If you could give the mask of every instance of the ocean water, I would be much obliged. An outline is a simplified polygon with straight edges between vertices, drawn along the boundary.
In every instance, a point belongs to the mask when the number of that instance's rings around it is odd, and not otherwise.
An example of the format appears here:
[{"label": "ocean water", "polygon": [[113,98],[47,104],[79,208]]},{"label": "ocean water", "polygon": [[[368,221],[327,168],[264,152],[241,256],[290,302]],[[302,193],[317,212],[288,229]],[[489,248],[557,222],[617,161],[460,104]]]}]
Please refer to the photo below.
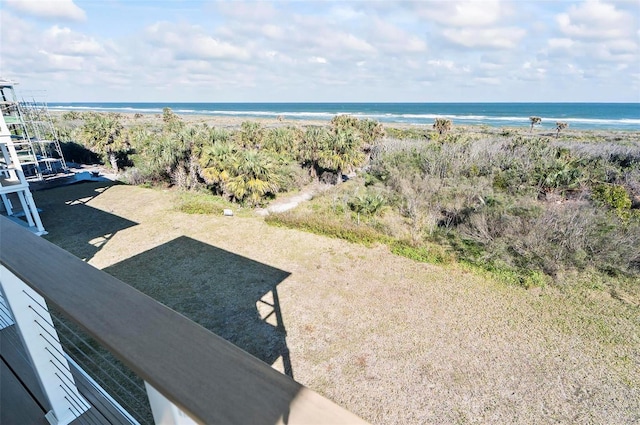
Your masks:
[{"label": "ocean water", "polygon": [[312,120],[329,120],[337,114],[350,114],[359,118],[370,118],[386,124],[400,123],[422,125],[431,125],[436,117],[450,118],[455,125],[485,125],[493,127],[517,127],[530,125],[529,116],[538,116],[542,118],[542,124],[536,128],[553,130],[557,121],[567,122],[570,128],[591,130],[602,129],[640,131],[640,103],[169,103],[49,103],[50,110],[92,110],[97,111],[154,114],[161,113],[164,107],[168,107],[178,114],[185,114],[258,118],[274,118],[281,115],[287,119]]}]

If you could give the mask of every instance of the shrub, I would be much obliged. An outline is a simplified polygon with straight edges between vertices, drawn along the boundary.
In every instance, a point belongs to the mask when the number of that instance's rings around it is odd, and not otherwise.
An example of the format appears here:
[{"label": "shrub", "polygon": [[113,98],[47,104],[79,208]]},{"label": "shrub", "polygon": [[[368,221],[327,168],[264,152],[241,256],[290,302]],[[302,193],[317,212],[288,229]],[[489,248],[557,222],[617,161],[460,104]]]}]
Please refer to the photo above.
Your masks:
[{"label": "shrub", "polygon": [[69,111],[62,114],[61,118],[66,121],[73,121],[81,119],[81,114],[75,111]]},{"label": "shrub", "polygon": [[146,177],[138,168],[134,167],[126,168],[123,173],[119,176],[119,180],[127,184],[132,185],[144,185],[148,181]]},{"label": "shrub", "polygon": [[263,139],[265,131],[264,127],[259,122],[251,121],[245,121],[241,123],[241,128],[239,134],[238,132],[240,145],[246,148],[255,148],[253,149],[261,148],[263,144]]},{"label": "shrub", "polygon": [[68,141],[70,142],[61,142],[60,144],[62,151],[64,157],[67,162],[72,162],[82,164],[95,164],[100,162],[100,156],[79,143]]},{"label": "shrub", "polygon": [[433,127],[438,133],[440,135],[442,135],[448,132],[452,129],[452,122],[450,119],[440,118],[436,118],[434,122]]},{"label": "shrub", "polygon": [[621,218],[629,218],[629,211],[632,205],[632,201],[627,191],[623,186],[614,184],[599,184],[594,187],[592,194],[592,198],[596,203],[607,207],[611,209]]},{"label": "shrub", "polygon": [[386,204],[385,198],[381,194],[365,193],[366,194],[353,196],[348,202],[349,208],[359,215],[361,214],[368,217],[373,216],[380,212]]},{"label": "shrub", "polygon": [[363,140],[365,144],[372,144],[381,138],[385,135],[385,131],[383,127],[379,122],[369,119],[359,120],[358,126]]},{"label": "shrub", "polygon": [[350,115],[347,114],[335,115],[330,122],[331,127],[335,132],[343,130],[358,130],[359,124],[358,119]]}]

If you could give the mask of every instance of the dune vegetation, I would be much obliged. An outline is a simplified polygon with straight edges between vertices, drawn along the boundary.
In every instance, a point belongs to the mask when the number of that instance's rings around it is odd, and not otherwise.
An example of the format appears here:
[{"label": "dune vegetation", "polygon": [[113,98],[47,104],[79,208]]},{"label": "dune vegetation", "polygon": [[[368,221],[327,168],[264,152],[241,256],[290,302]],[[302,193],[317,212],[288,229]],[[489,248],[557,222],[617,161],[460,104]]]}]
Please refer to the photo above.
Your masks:
[{"label": "dune vegetation", "polygon": [[578,280],[605,287],[640,305],[639,290],[633,282],[640,276],[640,157],[640,136],[634,132],[566,131],[548,134],[533,132],[534,123],[522,129],[454,128],[450,120],[438,119],[432,127],[385,128],[378,122],[337,115],[329,124],[265,124],[258,121],[243,121],[239,126],[219,127],[181,118],[168,108],[153,120],[143,115],[66,112],[57,129],[69,143],[65,144],[67,160],[82,162],[98,157],[120,173],[121,179],[129,184],[170,187],[186,191],[179,206],[192,213],[218,213],[230,202],[241,208],[265,206],[283,194],[297,191],[316,180],[333,186],[296,210],[270,215],[265,219],[271,224],[297,228],[367,244],[386,243],[393,252],[419,261],[438,263],[457,262],[525,287],[556,283],[567,284]]}]

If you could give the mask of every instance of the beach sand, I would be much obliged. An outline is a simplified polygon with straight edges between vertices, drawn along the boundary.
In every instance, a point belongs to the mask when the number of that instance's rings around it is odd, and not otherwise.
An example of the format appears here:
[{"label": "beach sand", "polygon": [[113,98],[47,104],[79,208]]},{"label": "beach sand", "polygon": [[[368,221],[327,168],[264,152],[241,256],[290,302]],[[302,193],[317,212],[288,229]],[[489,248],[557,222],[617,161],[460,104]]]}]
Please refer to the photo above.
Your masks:
[{"label": "beach sand", "polygon": [[[209,126],[234,130],[239,129],[242,123],[247,121],[260,123],[264,128],[322,126],[330,126],[330,120],[307,120],[287,118],[286,114],[280,118],[221,116],[198,114],[175,114],[188,124],[205,124]],[[529,125],[513,127],[505,126],[496,127],[485,125],[460,125],[453,121],[453,127],[450,134],[482,135],[493,134],[504,136],[506,134],[555,138],[557,134],[552,129],[534,128],[532,132]],[[629,143],[640,143],[640,131],[634,131],[610,129],[595,129],[591,130],[575,129],[570,127],[561,131],[561,136],[579,141],[618,141],[623,140]],[[125,127],[137,125],[150,124],[156,127],[162,125],[162,114],[152,114],[118,113]],[[385,129],[389,128],[420,131],[424,134],[434,131],[431,124],[403,123],[391,123],[381,122]],[[65,123],[65,111],[51,111],[51,116],[59,123]],[[74,125],[80,125],[83,121],[79,119],[70,122]]]}]

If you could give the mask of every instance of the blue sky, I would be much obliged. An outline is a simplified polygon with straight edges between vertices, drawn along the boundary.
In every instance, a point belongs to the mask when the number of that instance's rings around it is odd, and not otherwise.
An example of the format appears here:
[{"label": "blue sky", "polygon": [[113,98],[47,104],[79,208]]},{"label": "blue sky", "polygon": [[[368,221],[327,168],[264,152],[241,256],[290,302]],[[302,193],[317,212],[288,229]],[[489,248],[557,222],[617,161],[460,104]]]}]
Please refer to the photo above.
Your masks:
[{"label": "blue sky", "polygon": [[17,81],[21,91],[46,90],[48,101],[229,102],[448,102],[640,102],[640,4],[638,0],[620,1],[591,0],[583,1],[497,0],[454,1],[318,1],[108,0],[0,0],[0,77]]}]

